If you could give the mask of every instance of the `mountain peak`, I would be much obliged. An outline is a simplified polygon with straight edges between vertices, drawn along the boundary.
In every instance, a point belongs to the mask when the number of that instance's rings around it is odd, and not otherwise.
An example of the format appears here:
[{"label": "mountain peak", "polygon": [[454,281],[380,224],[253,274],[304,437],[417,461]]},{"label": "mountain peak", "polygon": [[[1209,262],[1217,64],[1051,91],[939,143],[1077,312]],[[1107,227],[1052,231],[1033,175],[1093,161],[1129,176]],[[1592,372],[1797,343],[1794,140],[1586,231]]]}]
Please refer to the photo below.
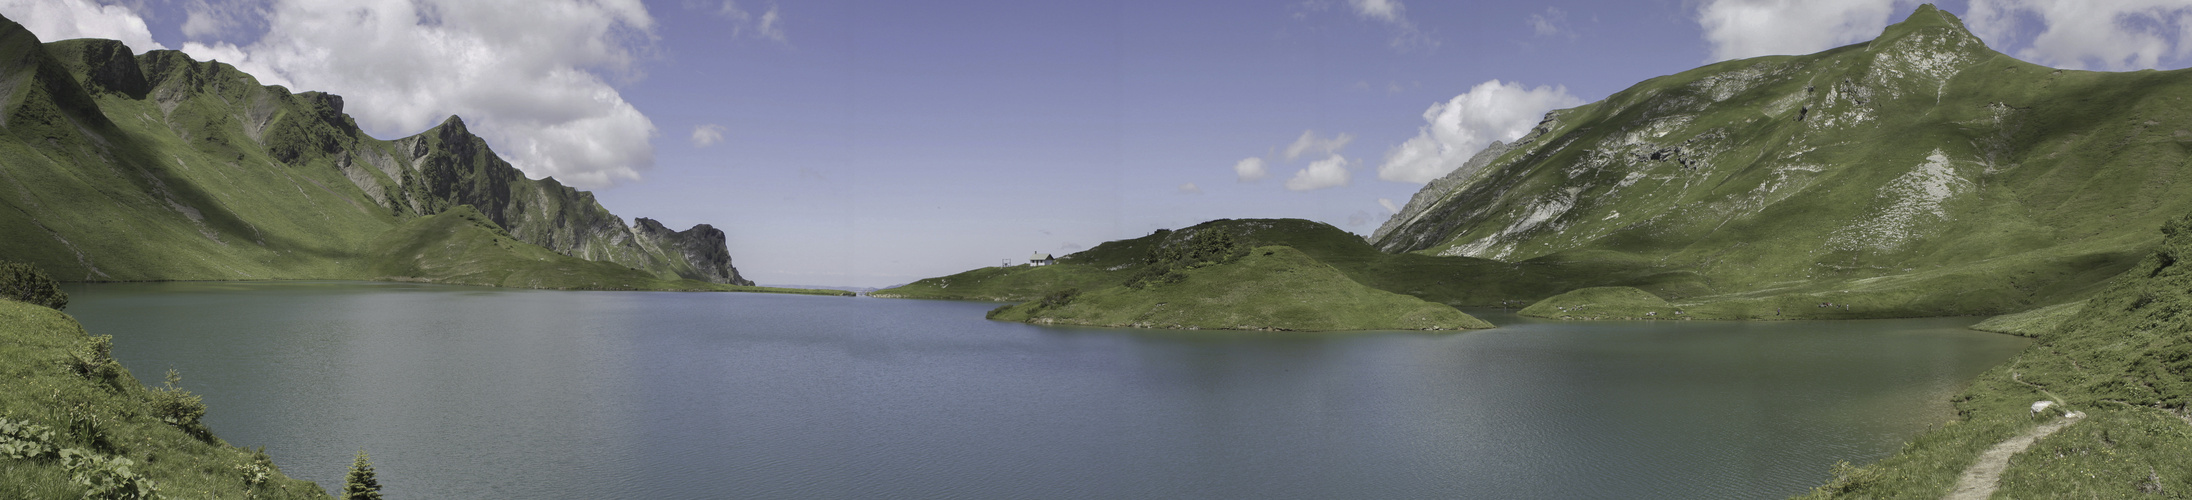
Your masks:
[{"label": "mountain peak", "polygon": [[1931,4],[1923,4],[1901,22],[1888,26],[1874,43],[1876,46],[1882,42],[1895,41],[1910,37],[1929,34],[1942,35],[1952,39],[1966,39],[1983,47],[1985,45],[1974,36],[1959,18],[1953,14],[1939,9]]}]

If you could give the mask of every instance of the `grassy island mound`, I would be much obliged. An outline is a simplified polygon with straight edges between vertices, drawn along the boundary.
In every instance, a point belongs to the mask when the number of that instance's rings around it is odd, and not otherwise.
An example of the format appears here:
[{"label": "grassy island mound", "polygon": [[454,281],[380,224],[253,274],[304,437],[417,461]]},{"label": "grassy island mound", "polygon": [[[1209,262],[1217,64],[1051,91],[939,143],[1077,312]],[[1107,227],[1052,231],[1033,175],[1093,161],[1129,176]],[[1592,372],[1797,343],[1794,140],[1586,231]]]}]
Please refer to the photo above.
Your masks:
[{"label": "grassy island mound", "polygon": [[161,388],[148,388],[110,357],[108,337],[90,337],[74,319],[60,311],[0,298],[0,378],[0,498],[328,498],[318,484],[286,477],[265,454],[229,446],[198,422],[206,410],[199,398],[170,384]]},{"label": "grassy island mound", "polygon": [[1519,311],[1524,316],[1557,319],[1616,320],[1633,319],[1684,319],[1682,311],[1660,297],[1633,287],[1613,286],[1582,288],[1545,299]]},{"label": "grassy island mound", "polygon": [[1363,286],[1343,273],[1294,248],[1274,245],[1254,248],[1232,260],[1160,274],[1137,285],[1118,285],[1085,292],[1070,290],[1055,292],[1041,299],[992,311],[991,319],[1045,324],[1186,329],[1280,330],[1334,331],[1345,330],[1449,330],[1493,327],[1488,323],[1446,305]]}]

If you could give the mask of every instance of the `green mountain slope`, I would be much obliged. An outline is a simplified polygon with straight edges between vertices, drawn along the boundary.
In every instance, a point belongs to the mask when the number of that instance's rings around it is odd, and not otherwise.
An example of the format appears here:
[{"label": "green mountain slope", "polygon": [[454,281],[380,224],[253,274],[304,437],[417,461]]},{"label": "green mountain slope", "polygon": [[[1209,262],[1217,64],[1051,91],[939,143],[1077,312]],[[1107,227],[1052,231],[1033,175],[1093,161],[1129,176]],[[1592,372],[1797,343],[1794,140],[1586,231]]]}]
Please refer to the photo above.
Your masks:
[{"label": "green mountain slope", "polygon": [[1142,271],[1160,250],[1182,246],[1204,231],[1224,231],[1247,246],[1289,246],[1366,286],[1452,306],[1522,305],[1571,289],[1605,283],[1633,286],[1672,296],[1683,296],[1700,288],[1692,274],[1669,272],[1648,263],[1622,261],[1542,259],[1514,264],[1481,258],[1382,253],[1360,237],[1323,223],[1297,219],[1228,219],[1207,222],[1177,230],[1164,230],[1142,237],[1103,243],[1087,250],[1060,257],[1055,265],[980,268],[949,276],[930,278],[870,294],[879,297],[1009,301],[1037,300],[1048,293],[1069,288],[1089,290],[1120,284]]},{"label": "green mountain slope", "polygon": [[1447,306],[1364,286],[1332,267],[1292,247],[1275,245],[1253,248],[1236,261],[1186,270],[1174,282],[1159,282],[1137,287],[1115,285],[1085,292],[1067,291],[991,312],[991,319],[1047,324],[1186,329],[1285,330],[1422,330],[1488,328],[1492,325]]},{"label": "green mountain slope", "polygon": [[[2157,241],[2151,229],[2192,207],[2192,108],[2192,71],[2109,73],[2057,70],[2019,61],[1987,48],[1953,16],[1927,5],[1871,42],[1803,56],[1778,56],[1729,61],[1646,81],[1591,105],[1553,112],[1527,137],[1493,148],[1421,191],[1372,237],[1381,250],[1521,262],[1543,260],[1644,263],[1696,273],[1700,291],[1666,298],[1686,310],[1721,318],[1926,316],[1999,313],[2079,299],[2147,253]],[[1827,312],[1826,302],[1850,307]]]},{"label": "green mountain slope", "polygon": [[548,179],[527,180],[454,117],[420,134],[386,142],[361,133],[337,96],[268,86],[224,63],[194,61],[176,50],[136,54],[115,40],[68,40],[42,44],[20,25],[0,19],[0,236],[0,255],[32,262],[65,280],[360,278],[370,243],[405,221],[470,205],[515,239],[565,255],[640,270],[660,279],[750,285],[732,266],[721,231],[702,225],[680,233],[643,219],[628,227],[589,194]]},{"label": "green mountain slope", "polygon": [[[2192,427],[2192,265],[2192,214],[2165,225],[2166,240],[2155,251],[2086,302],[2054,306],[1988,321],[1993,327],[2035,337],[2038,341],[2014,358],[1986,372],[1954,400],[1960,419],[1913,440],[1896,454],[1863,468],[1838,468],[1836,480],[1812,493],[1817,498],[1941,498],[1985,449],[2077,410],[2087,415],[2010,458],[1994,498],[2112,498],[2181,497],[2192,491]],[[2032,411],[2033,402],[2055,401],[2050,410]]]}]

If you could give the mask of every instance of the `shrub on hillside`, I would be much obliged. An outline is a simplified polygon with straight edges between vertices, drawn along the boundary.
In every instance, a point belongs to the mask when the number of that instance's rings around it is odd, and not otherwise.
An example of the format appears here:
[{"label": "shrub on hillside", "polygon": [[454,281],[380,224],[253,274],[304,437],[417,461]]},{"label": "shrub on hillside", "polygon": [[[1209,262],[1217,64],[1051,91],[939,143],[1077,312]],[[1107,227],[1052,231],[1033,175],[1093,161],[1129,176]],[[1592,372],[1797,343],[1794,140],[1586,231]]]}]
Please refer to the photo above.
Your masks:
[{"label": "shrub on hillside", "polygon": [[156,416],[164,422],[174,426],[202,440],[212,442],[212,435],[202,422],[206,407],[201,397],[179,387],[181,379],[179,371],[171,369],[167,372],[165,387],[148,392],[147,396]]},{"label": "shrub on hillside", "polygon": [[60,310],[64,309],[68,301],[66,293],[60,290],[57,282],[30,264],[4,261],[0,261],[0,298],[4,298]]},{"label": "shrub on hillside", "polygon": [[1247,245],[1242,244],[1229,232],[1218,229],[1207,229],[1198,231],[1179,244],[1169,245],[1161,244],[1146,257],[1143,269],[1126,281],[1126,286],[1137,289],[1183,281],[1187,276],[1182,271],[1203,267],[1228,263],[1236,260],[1247,252]]}]

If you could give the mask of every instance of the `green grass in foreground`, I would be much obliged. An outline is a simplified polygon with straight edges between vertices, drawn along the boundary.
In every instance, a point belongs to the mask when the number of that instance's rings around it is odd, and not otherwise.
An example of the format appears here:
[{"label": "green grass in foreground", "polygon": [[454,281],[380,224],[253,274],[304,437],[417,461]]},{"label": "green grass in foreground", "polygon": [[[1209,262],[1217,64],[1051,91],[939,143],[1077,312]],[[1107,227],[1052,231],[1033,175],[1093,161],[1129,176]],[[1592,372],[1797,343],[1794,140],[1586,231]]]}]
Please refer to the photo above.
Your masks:
[{"label": "green grass in foreground", "polygon": [[288,478],[264,454],[231,447],[202,429],[189,414],[188,393],[146,387],[110,358],[91,364],[90,376],[78,372],[79,360],[94,357],[86,348],[92,340],[75,320],[60,311],[0,299],[0,376],[0,437],[0,498],[85,498],[91,487],[77,481],[123,485],[146,481],[166,498],[327,498],[327,493],[314,483]]},{"label": "green grass in foreground", "polygon": [[1492,325],[1445,305],[1367,287],[1303,252],[1286,246],[1264,246],[1249,250],[1246,255],[1230,263],[1183,270],[1177,281],[1151,283],[1141,288],[1111,286],[1084,292],[1062,291],[1028,303],[1004,307],[990,313],[992,319],[1047,324],[1187,329],[1288,330],[1423,330],[1488,328]]},{"label": "green grass in foreground", "polygon": [[1868,466],[1838,469],[1835,480],[1810,494],[1811,498],[1939,498],[1953,486],[1958,476],[1985,449],[2054,417],[2031,415],[2030,403],[2052,399],[2089,416],[2013,457],[2001,480],[1997,498],[2185,498],[2192,492],[2192,393],[2192,265],[2192,215],[2168,223],[2161,248],[2083,304],[2065,304],[1987,321],[1988,327],[2032,336],[2039,339],[2018,356],[1984,373],[1954,401],[1961,417],[1908,443],[1901,452]]}]

